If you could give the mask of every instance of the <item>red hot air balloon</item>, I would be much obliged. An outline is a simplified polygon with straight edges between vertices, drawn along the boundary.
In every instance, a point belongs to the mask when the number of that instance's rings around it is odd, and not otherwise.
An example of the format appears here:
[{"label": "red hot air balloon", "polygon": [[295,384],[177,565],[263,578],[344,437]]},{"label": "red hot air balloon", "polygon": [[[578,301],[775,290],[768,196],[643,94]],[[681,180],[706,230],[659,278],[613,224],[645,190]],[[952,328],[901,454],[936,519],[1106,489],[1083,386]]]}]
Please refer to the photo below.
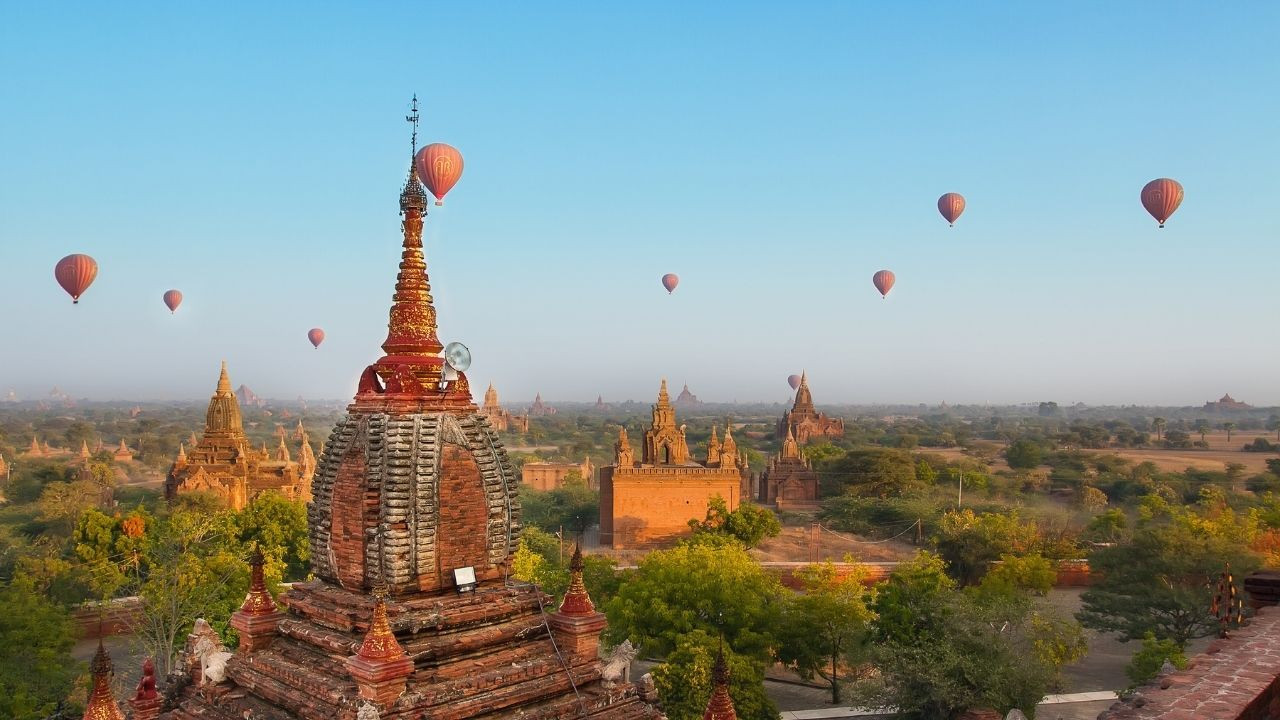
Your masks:
[{"label": "red hot air balloon", "polygon": [[98,271],[98,265],[92,257],[82,254],[72,254],[61,259],[55,266],[55,277],[60,286],[73,298],[73,304],[77,304],[80,296],[85,292],[95,279]]},{"label": "red hot air balloon", "polygon": [[436,199],[436,206],[443,205],[445,196],[457,182],[463,171],[463,158],[459,151],[449,145],[442,143],[433,143],[420,149],[415,158],[415,162],[419,177],[427,188]]},{"label": "red hot air balloon", "polygon": [[950,192],[943,195],[938,199],[937,204],[938,209],[941,214],[948,222],[952,226],[964,211],[965,207],[965,200],[963,196],[957,193]]},{"label": "red hot air balloon", "polygon": [[164,303],[171,311],[171,313],[175,313],[184,298],[181,292],[175,289],[172,289],[165,292],[163,296]]},{"label": "red hot air balloon", "polygon": [[801,379],[802,378],[798,375],[793,374],[787,377],[787,381],[792,390],[798,389]]},{"label": "red hot air balloon", "polygon": [[887,296],[888,292],[892,289],[896,279],[894,273],[888,270],[880,270],[873,275],[873,283],[877,290],[882,294],[882,298]]},{"label": "red hot air balloon", "polygon": [[677,275],[673,273],[669,273],[664,275],[661,279],[662,284],[669,294],[671,294],[677,286],[679,282],[679,279]]},{"label": "red hot air balloon", "polygon": [[317,350],[325,338],[325,332],[320,328],[312,328],[307,334],[308,339]]},{"label": "red hot air balloon", "polygon": [[1157,220],[1159,227],[1163,228],[1166,221],[1178,208],[1183,198],[1183,188],[1177,181],[1167,178],[1160,178],[1147,183],[1141,191],[1141,201],[1145,209]]}]

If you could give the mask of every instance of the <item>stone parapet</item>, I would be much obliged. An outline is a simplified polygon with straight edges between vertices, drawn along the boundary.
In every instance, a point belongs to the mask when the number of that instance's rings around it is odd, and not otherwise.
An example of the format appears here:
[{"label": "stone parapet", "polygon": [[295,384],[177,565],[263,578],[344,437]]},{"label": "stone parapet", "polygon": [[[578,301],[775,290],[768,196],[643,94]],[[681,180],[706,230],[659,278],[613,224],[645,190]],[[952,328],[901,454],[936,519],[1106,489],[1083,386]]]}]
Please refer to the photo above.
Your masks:
[{"label": "stone parapet", "polygon": [[1232,632],[1231,637],[1214,641],[1205,652],[1192,658],[1187,669],[1163,674],[1137,691],[1125,701],[1117,703],[1098,716],[1099,720],[1266,720],[1280,716],[1280,610],[1264,607],[1246,626]]}]

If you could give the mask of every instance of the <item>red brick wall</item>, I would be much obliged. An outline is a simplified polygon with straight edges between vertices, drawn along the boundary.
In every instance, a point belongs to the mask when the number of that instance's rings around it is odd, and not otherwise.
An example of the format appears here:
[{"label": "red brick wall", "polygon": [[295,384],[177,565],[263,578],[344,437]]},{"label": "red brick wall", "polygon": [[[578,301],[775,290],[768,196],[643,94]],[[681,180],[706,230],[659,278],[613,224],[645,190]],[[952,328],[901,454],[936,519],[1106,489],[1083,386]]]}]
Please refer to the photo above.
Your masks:
[{"label": "red brick wall", "polygon": [[348,589],[361,589],[364,583],[365,557],[363,523],[365,504],[365,483],[366,463],[363,451],[353,450],[343,460],[337,472],[333,491],[330,548],[335,559],[334,566],[341,584]]},{"label": "red brick wall", "polygon": [[438,553],[441,581],[444,587],[454,586],[453,570],[460,567],[474,566],[478,578],[484,577],[489,569],[487,540],[488,532],[488,504],[479,467],[469,452],[460,446],[448,444],[442,450],[439,486],[439,500]]}]

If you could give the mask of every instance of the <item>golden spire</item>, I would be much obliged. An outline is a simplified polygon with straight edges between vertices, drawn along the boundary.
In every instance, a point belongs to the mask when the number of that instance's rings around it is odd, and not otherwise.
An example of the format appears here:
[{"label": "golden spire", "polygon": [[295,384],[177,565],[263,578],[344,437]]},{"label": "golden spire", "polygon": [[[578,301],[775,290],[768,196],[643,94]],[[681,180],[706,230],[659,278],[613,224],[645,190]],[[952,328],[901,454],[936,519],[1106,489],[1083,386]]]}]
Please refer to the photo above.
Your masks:
[{"label": "golden spire", "polygon": [[389,625],[386,606],[387,592],[385,587],[379,587],[374,590],[375,601],[372,620],[370,627],[356,656],[369,660],[381,660],[401,658],[405,656],[405,652],[398,642]]},{"label": "golden spire", "polygon": [[265,559],[259,547],[255,548],[250,560],[251,570],[251,585],[248,593],[240,608],[241,611],[251,615],[264,615],[273,613],[277,611],[277,607],[265,585],[264,574]]},{"label": "golden spire", "polygon": [[84,459],[90,458],[90,453],[87,444],[87,440],[82,440],[82,448],[80,449],[79,456]]},{"label": "golden spire", "polygon": [[662,379],[658,398],[658,403],[659,407],[670,407],[670,400],[667,386],[667,382],[665,378]]},{"label": "golden spire", "polygon": [[233,394],[227,368],[227,364],[224,359],[221,363],[221,369],[216,391],[216,395],[224,396]]},{"label": "golden spire", "polygon": [[715,464],[720,460],[721,444],[717,434],[717,427],[713,424],[710,437],[707,446],[707,461],[708,465]]},{"label": "golden spire", "polygon": [[433,304],[422,241],[423,217],[425,213],[426,198],[412,161],[410,173],[401,197],[403,240],[403,249],[389,321],[388,335],[382,346],[387,355],[437,356],[443,348],[437,336],[436,313]]},{"label": "golden spire", "polygon": [[736,720],[736,713],[729,692],[730,672],[724,655],[723,646],[718,650],[712,674],[713,690],[702,720]]},{"label": "golden spire", "polygon": [[783,458],[794,459],[799,457],[799,453],[798,446],[793,433],[789,424],[787,426],[787,433],[784,439],[781,450],[781,454]]},{"label": "golden spire", "polygon": [[566,615],[592,615],[596,610],[583,583],[583,573],[585,566],[579,543],[575,543],[575,549],[570,563],[571,582],[559,609],[560,613]]},{"label": "golden spire", "polygon": [[177,462],[184,463],[188,460],[185,452],[185,443],[180,442],[180,447],[179,452],[177,456]]},{"label": "golden spire", "polygon": [[290,452],[285,442],[283,433],[279,439],[279,443],[276,452],[276,460],[283,462],[290,462],[291,460]]},{"label": "golden spire", "polygon": [[114,670],[111,660],[100,638],[98,648],[90,665],[93,681],[88,704],[83,715],[84,720],[126,720],[113,694],[111,687],[111,680]]}]

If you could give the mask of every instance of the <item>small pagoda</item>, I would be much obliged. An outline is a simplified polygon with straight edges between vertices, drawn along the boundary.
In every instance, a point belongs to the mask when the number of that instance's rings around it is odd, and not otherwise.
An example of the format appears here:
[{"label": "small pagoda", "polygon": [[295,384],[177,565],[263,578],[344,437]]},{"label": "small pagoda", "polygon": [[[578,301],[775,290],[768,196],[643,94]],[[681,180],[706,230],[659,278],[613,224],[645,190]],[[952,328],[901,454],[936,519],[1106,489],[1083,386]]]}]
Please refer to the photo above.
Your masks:
[{"label": "small pagoda", "polygon": [[639,719],[662,717],[633,684],[605,675],[598,647],[606,619],[593,606],[581,582],[581,559],[576,557],[571,588],[559,610],[539,588],[510,578],[510,563],[522,536],[517,475],[495,430],[473,402],[466,375],[444,364],[421,239],[427,198],[413,167],[401,194],[403,246],[383,356],[364,370],[354,399],[324,445],[312,487],[313,500],[308,507],[313,580],[296,584],[279,598],[281,611],[266,593],[257,567],[250,596],[231,620],[242,641],[226,664],[222,683],[198,676],[163,717],[178,720],[322,720],[459,719],[482,717]]}]

